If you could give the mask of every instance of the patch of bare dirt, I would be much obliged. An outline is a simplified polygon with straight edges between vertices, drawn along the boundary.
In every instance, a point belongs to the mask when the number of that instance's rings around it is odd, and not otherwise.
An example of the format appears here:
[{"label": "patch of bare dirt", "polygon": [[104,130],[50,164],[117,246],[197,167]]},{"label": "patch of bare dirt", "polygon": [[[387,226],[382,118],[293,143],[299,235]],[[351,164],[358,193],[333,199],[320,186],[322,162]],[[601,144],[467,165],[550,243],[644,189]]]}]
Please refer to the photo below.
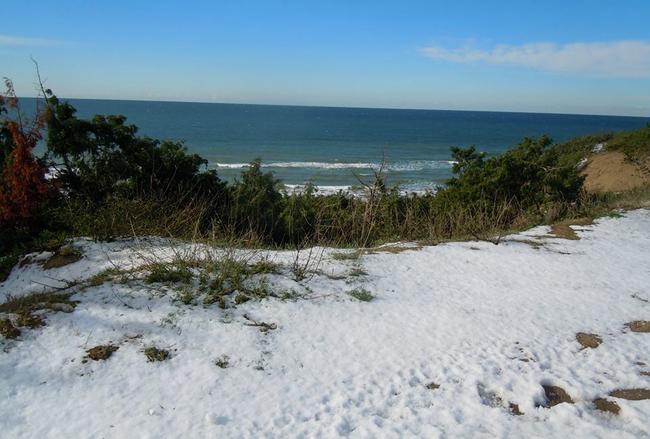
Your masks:
[{"label": "patch of bare dirt", "polygon": [[611,396],[617,398],[629,400],[646,400],[650,399],[650,389],[640,388],[633,388],[631,389],[618,389],[613,391],[608,394]]},{"label": "patch of bare dirt", "polygon": [[586,217],[579,218],[575,218],[559,222],[551,225],[550,236],[552,237],[573,240],[579,240],[580,238],[577,234],[575,230],[571,227],[572,225],[579,226],[584,226],[593,224],[593,219]]},{"label": "patch of bare dirt", "polygon": [[567,392],[559,386],[542,385],[545,393],[546,399],[546,404],[543,406],[549,408],[562,403],[566,403],[573,404],[574,402]]},{"label": "patch of bare dirt", "polygon": [[646,333],[650,332],[650,321],[643,321],[639,320],[641,321],[634,321],[626,324],[625,326],[626,326],[633,332],[637,332]]},{"label": "patch of bare dirt", "polygon": [[590,348],[594,349],[598,347],[602,343],[602,339],[598,335],[594,334],[580,332],[576,334],[576,339],[583,349]]},{"label": "patch of bare dirt", "polygon": [[100,345],[90,349],[86,351],[88,355],[85,357],[95,361],[104,360],[108,359],[113,353],[119,349],[119,347],[112,345]]},{"label": "patch of bare dirt", "polygon": [[650,176],[645,173],[639,166],[627,160],[624,153],[617,151],[610,151],[590,157],[588,162],[582,173],[586,176],[584,184],[585,191],[593,193],[616,192],[621,192],[634,189],[650,183]]},{"label": "patch of bare dirt", "polygon": [[417,251],[422,249],[422,246],[419,245],[415,246],[404,246],[386,245],[388,246],[375,247],[368,250],[367,254],[373,254],[388,253],[397,254],[408,251]]},{"label": "patch of bare dirt", "polygon": [[80,251],[74,247],[70,246],[65,246],[56,251],[43,265],[43,269],[49,269],[62,267],[73,263],[78,261],[83,257]]},{"label": "patch of bare dirt", "polygon": [[616,402],[608,400],[604,398],[597,398],[592,401],[596,409],[605,412],[611,413],[615,415],[619,414],[620,410],[620,406]]},{"label": "patch of bare dirt", "polygon": [[550,234],[557,238],[572,240],[579,240],[580,238],[572,228],[567,224],[553,224],[551,227]]}]

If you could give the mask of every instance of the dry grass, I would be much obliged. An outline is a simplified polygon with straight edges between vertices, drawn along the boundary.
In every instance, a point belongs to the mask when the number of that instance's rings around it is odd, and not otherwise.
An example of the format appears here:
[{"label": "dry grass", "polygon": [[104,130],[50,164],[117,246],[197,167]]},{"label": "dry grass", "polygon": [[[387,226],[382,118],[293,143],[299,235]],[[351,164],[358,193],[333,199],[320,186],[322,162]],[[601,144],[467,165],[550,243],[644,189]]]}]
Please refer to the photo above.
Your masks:
[{"label": "dry grass", "polygon": [[70,300],[71,293],[47,293],[39,293],[15,297],[9,297],[4,303],[0,304],[0,312],[19,314],[28,314],[38,310],[67,311],[75,310],[77,302]]}]

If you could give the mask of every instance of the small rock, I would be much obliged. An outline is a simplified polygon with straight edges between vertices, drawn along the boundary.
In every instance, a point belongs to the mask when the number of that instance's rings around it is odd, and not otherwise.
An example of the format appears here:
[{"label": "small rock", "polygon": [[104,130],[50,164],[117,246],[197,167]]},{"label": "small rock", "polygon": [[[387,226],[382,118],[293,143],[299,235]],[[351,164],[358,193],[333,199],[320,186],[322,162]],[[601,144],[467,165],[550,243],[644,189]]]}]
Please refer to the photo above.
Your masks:
[{"label": "small rock", "polygon": [[549,408],[562,403],[566,403],[573,404],[574,402],[565,390],[558,386],[554,386],[542,385],[545,393],[546,399],[546,403],[545,407]]},{"label": "small rock", "polygon": [[205,421],[210,424],[217,425],[223,425],[227,424],[230,420],[230,418],[226,416],[219,416],[213,413],[209,413],[205,415]]},{"label": "small rock", "polygon": [[638,321],[634,321],[626,324],[625,327],[626,326],[633,332],[647,333],[650,332],[650,321],[640,320]]},{"label": "small rock", "polygon": [[66,313],[70,313],[74,311],[74,307],[72,305],[65,303],[60,303],[56,302],[48,305],[49,308],[54,311],[58,311]]},{"label": "small rock", "polygon": [[645,400],[650,399],[650,389],[638,388],[633,388],[631,389],[618,389],[613,391],[608,394],[611,396],[617,398],[629,400]]},{"label": "small rock", "polygon": [[597,398],[592,401],[596,409],[604,412],[608,412],[617,415],[620,411],[620,406],[616,402],[608,400],[604,398]]},{"label": "small rock", "polygon": [[590,348],[594,349],[598,347],[602,343],[602,339],[598,335],[594,334],[580,332],[576,334],[576,339],[583,349]]},{"label": "small rock", "polygon": [[430,390],[435,390],[439,388],[440,386],[440,385],[434,382],[428,383],[425,387]]},{"label": "small rock", "polygon": [[520,411],[518,404],[517,404],[510,402],[509,405],[509,409],[510,413],[514,415],[519,416],[523,415],[524,413]]},{"label": "small rock", "polygon": [[228,367],[230,363],[230,357],[226,355],[222,355],[215,361],[215,365],[219,367],[220,368],[224,369]]}]

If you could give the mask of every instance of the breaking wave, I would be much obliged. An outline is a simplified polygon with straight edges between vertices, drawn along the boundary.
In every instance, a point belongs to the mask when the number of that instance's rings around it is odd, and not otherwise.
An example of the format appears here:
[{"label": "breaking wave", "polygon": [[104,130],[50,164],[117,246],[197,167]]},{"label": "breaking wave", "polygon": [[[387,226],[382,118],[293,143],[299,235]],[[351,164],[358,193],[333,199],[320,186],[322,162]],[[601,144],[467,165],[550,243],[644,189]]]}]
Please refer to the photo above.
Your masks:
[{"label": "breaking wave", "polygon": [[[294,162],[276,162],[262,163],[262,167],[267,168],[307,168],[330,169],[380,169],[381,163],[361,162],[352,162],[348,163],[342,162],[302,162],[296,161]],[[450,169],[453,165],[455,161],[445,160],[415,160],[413,161],[401,161],[387,164],[385,168],[390,171],[417,171],[435,169]],[[248,167],[250,163],[214,163],[213,166],[218,169],[242,169]]]}]

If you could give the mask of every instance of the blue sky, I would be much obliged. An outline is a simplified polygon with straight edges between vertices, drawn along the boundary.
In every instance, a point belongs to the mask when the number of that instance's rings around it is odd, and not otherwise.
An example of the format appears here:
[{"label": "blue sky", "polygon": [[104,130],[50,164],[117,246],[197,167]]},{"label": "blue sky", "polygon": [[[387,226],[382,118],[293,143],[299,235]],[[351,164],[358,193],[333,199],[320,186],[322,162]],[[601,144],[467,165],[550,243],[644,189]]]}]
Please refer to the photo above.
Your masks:
[{"label": "blue sky", "polygon": [[650,0],[479,1],[289,1],[77,1],[39,1],[21,0],[2,4],[3,25],[0,29],[0,75],[12,78],[20,95],[33,95],[35,73],[30,57],[37,59],[46,82],[59,96],[69,97],[379,107],[461,109],[636,115],[650,116]]}]

